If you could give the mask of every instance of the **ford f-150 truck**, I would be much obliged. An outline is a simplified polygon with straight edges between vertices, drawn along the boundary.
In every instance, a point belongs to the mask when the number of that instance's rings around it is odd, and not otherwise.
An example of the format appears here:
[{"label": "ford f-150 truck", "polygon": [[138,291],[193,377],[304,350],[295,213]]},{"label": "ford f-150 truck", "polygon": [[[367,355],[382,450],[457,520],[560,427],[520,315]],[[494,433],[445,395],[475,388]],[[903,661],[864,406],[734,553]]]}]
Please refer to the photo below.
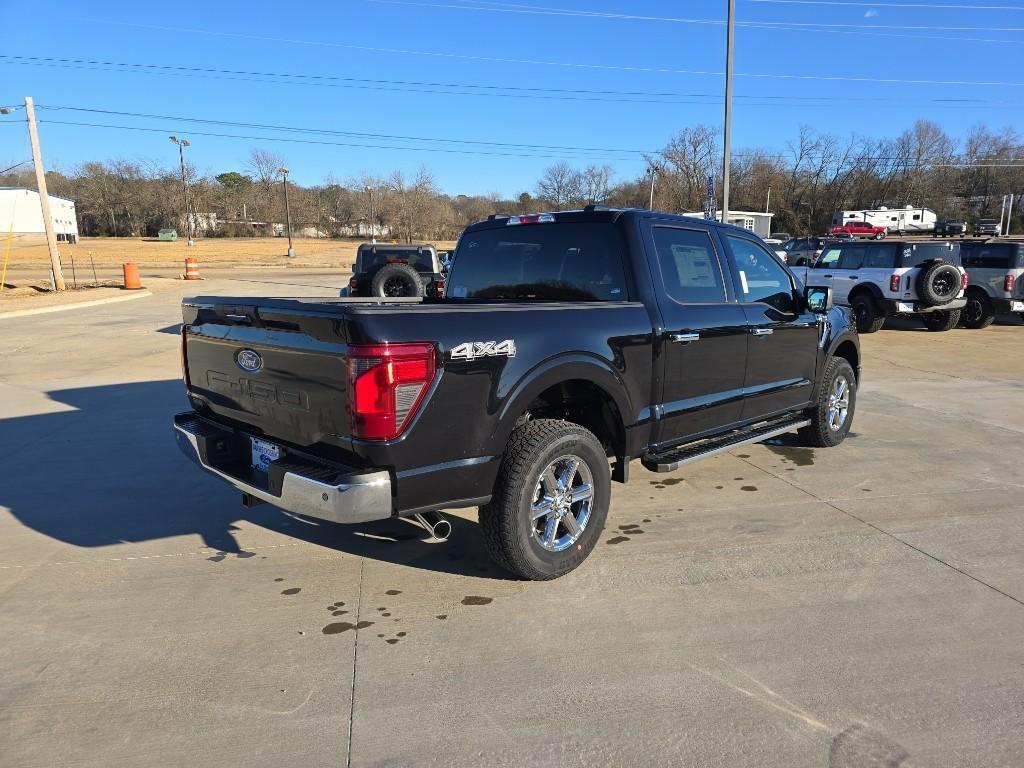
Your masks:
[{"label": "ford f-150 truck", "polygon": [[811,446],[837,446],[851,427],[860,372],[859,343],[850,309],[831,306],[831,288],[804,287],[761,240],[741,228],[663,213],[590,207],[581,211],[494,217],[465,229],[453,258],[444,298],[318,299],[202,297],[183,300],[182,365],[193,410],[173,418],[180,449],[202,467],[240,490],[246,503],[268,502],[298,515],[346,524],[415,515],[436,532],[440,509],[477,506],[487,550],[499,564],[525,579],[551,579],[576,568],[593,549],[605,524],[612,481],[627,482],[631,460],[662,473],[707,456],[796,429]]}]

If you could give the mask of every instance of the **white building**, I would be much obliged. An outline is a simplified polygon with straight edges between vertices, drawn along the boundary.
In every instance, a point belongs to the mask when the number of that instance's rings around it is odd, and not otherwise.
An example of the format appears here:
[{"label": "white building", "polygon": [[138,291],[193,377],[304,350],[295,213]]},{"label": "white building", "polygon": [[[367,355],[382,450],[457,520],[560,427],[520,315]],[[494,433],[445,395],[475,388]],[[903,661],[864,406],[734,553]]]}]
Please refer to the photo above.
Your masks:
[{"label": "white building", "polygon": [[[11,229],[17,235],[45,235],[45,231],[39,193],[35,190],[25,188],[5,187],[0,189],[0,237],[4,237]],[[76,242],[78,238],[78,227],[74,201],[59,197],[49,195],[49,203],[54,228],[58,241]]]},{"label": "white building", "polygon": [[[773,213],[729,210],[728,223],[735,225],[753,232],[763,239],[770,237]],[[681,215],[703,219],[705,213],[701,212],[689,212]],[[722,210],[717,210],[716,215],[716,221],[722,221]]]}]

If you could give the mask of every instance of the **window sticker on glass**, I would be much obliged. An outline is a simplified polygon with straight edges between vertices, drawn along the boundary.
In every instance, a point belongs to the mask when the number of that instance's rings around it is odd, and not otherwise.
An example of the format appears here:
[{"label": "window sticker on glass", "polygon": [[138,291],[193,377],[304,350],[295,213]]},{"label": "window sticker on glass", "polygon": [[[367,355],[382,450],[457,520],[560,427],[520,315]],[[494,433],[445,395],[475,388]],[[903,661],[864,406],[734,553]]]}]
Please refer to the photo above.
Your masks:
[{"label": "window sticker on glass", "polygon": [[465,286],[455,286],[452,290],[452,296],[456,298],[468,298],[468,288]]}]

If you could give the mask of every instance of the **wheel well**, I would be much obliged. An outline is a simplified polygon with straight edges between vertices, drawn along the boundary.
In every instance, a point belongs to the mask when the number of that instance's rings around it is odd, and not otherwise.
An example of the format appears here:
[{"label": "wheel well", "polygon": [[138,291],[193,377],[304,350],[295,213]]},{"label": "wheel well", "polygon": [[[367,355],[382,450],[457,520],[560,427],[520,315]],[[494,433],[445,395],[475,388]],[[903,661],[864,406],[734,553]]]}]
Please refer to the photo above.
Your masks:
[{"label": "wheel well", "polygon": [[859,380],[859,355],[855,345],[848,340],[841,343],[834,352],[834,356],[843,358],[850,364]]},{"label": "wheel well", "polygon": [[861,295],[866,295],[871,298],[873,302],[877,302],[878,297],[868,284],[863,283],[858,285],[849,292],[849,299],[851,302],[857,297]]},{"label": "wheel well", "polygon": [[592,382],[584,380],[569,380],[552,386],[540,393],[518,419],[556,418],[575,423],[591,431],[603,445],[608,455],[613,457],[622,456],[625,449],[625,439],[622,417],[612,397]]}]

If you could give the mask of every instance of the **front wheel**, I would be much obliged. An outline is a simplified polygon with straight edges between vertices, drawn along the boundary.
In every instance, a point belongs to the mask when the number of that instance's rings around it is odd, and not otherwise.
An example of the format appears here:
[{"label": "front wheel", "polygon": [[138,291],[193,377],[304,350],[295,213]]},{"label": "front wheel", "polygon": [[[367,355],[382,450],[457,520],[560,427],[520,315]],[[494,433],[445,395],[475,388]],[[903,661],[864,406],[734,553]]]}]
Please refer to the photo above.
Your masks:
[{"label": "front wheel", "polygon": [[610,497],[610,471],[607,456],[601,444],[591,432],[572,422],[542,419],[527,422],[515,428],[506,447],[492,500],[478,511],[486,548],[493,559],[511,573],[530,580],[550,580],[565,574],[579,566],[595,547],[607,517]]},{"label": "front wheel", "polygon": [[929,331],[940,332],[950,331],[958,325],[961,315],[961,310],[955,310],[936,311],[927,313],[921,316],[923,322],[925,326]]},{"label": "front wheel", "polygon": [[971,291],[968,295],[966,304],[961,311],[960,322],[967,329],[982,329],[991,325],[997,316],[992,303],[987,296],[980,292]]},{"label": "front wheel", "polygon": [[814,447],[833,447],[842,442],[849,432],[854,414],[856,403],[856,376],[849,362],[843,358],[833,357],[827,365],[819,388],[817,401],[810,413],[811,424],[798,430],[800,437]]},{"label": "front wheel", "polygon": [[863,334],[875,333],[881,329],[884,323],[884,315],[879,312],[877,306],[871,296],[862,292],[855,296],[851,301],[851,306],[855,314],[858,333]]}]

